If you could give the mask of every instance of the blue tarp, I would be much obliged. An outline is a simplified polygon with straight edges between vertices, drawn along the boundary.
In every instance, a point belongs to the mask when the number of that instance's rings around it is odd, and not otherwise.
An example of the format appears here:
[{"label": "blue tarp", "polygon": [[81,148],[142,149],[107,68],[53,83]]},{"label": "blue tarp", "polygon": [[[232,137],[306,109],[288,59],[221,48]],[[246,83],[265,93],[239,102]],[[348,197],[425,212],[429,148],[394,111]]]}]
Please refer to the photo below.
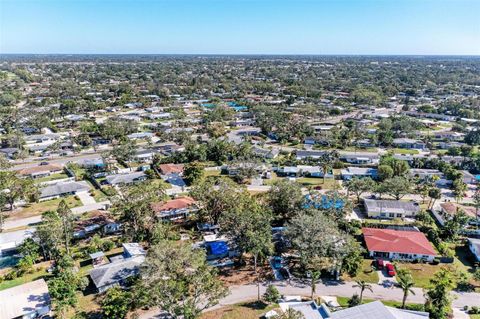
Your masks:
[{"label": "blue tarp", "polygon": [[313,207],[317,209],[329,209],[333,207],[336,209],[343,209],[344,205],[344,203],[343,199],[339,198],[336,199],[336,200],[325,195],[321,195],[320,201],[318,197],[313,198],[309,195],[306,196],[306,201],[304,205],[304,208],[309,208]]},{"label": "blue tarp", "polygon": [[223,241],[218,241],[216,242],[210,242],[206,244],[208,253],[211,255],[223,255],[227,253],[228,253],[229,249],[227,243]]}]

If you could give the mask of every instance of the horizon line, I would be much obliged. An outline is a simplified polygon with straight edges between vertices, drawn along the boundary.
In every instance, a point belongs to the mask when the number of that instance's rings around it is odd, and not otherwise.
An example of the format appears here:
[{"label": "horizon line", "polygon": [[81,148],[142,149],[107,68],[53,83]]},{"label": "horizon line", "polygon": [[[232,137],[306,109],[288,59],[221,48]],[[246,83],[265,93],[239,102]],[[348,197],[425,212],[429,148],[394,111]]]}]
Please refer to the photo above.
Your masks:
[{"label": "horizon line", "polygon": [[378,53],[362,54],[364,53],[0,53],[0,56],[76,56],[84,55],[99,56],[138,56],[142,55],[147,56],[336,56],[369,57],[379,57],[383,56],[400,57],[480,57],[480,54],[434,54],[430,53],[422,54],[416,54],[400,53],[396,54],[388,53],[384,54]]}]

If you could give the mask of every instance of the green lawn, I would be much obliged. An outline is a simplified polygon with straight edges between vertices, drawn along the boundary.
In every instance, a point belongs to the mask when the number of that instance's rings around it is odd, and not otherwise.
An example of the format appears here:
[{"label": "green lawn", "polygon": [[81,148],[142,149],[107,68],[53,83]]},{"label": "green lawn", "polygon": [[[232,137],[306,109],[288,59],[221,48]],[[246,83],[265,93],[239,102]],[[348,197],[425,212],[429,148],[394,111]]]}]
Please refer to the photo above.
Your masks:
[{"label": "green lawn", "polygon": [[75,196],[68,196],[64,197],[45,201],[36,203],[32,203],[25,207],[19,212],[14,214],[17,218],[21,218],[39,215],[47,211],[56,210],[61,200],[64,199],[67,203],[70,208],[81,206],[83,205],[80,200],[75,199]]},{"label": "green lawn", "polygon": [[369,283],[373,283],[377,284],[379,280],[379,278],[377,272],[373,269],[371,265],[372,261],[371,259],[364,259],[362,263],[362,267],[358,275],[354,277],[350,277],[347,273],[342,275],[342,279],[348,281],[364,281]]},{"label": "green lawn", "polygon": [[[406,308],[412,310],[424,311],[423,310],[424,304],[407,303],[409,302],[406,303]],[[392,307],[399,308],[401,307],[401,302],[397,301],[384,300],[380,300],[384,305]],[[342,307],[348,307],[348,301],[351,299],[348,297],[337,297],[337,301],[340,305]],[[362,304],[369,303],[375,301],[374,299],[370,299],[364,298],[362,302]]]},{"label": "green lawn", "polygon": [[38,183],[47,182],[47,181],[51,181],[55,180],[68,178],[68,175],[64,173],[59,173],[57,174],[53,174],[49,176],[44,177],[36,179],[34,180]]},{"label": "green lawn", "polygon": [[406,269],[410,270],[414,282],[416,287],[424,288],[428,286],[430,280],[433,276],[442,266],[441,264],[437,265],[433,265],[420,263],[401,263],[396,263],[397,269]]},{"label": "green lawn", "polygon": [[418,150],[412,149],[408,149],[394,148],[392,150],[394,154],[418,154],[419,152]]},{"label": "green lawn", "polygon": [[33,281],[39,279],[43,278],[49,275],[46,270],[45,268],[40,268],[39,270],[29,274],[28,273],[23,275],[23,276],[16,278],[12,280],[3,280],[0,284],[0,290],[4,290],[13,287]]},{"label": "green lawn", "polygon": [[470,316],[470,319],[480,319],[480,314],[476,314],[472,315],[468,315]]}]

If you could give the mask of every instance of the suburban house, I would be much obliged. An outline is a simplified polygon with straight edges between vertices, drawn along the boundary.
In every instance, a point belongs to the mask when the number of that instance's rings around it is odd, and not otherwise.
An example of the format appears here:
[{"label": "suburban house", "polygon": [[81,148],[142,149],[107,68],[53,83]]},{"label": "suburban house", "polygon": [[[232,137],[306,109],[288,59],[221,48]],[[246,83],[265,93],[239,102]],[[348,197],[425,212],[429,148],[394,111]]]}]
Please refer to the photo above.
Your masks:
[{"label": "suburban house", "polygon": [[341,153],[340,156],[340,160],[341,160],[348,163],[358,165],[375,165],[379,163],[380,157],[377,153],[369,153],[366,152],[362,153]]},{"label": "suburban house", "polygon": [[134,172],[122,174],[117,174],[106,176],[105,183],[111,185],[127,185],[146,180],[147,176],[144,172],[140,171],[141,172]]},{"label": "suburban house", "polygon": [[[339,305],[335,305],[323,303],[319,305],[314,301],[301,301],[299,295],[295,300],[278,302],[281,312],[286,312],[290,309],[293,309],[301,313],[305,319],[362,319],[366,318],[375,319],[428,319],[430,313],[396,308],[384,305],[381,301],[376,301],[344,309],[333,311],[329,308],[337,308]],[[263,316],[266,318],[274,318],[279,315],[276,310],[272,310]]]},{"label": "suburban house", "polygon": [[326,152],[324,151],[306,150],[297,150],[296,153],[296,159],[299,160],[308,159],[306,158],[318,159],[323,156]]},{"label": "suburban house", "polygon": [[156,214],[157,218],[163,221],[181,221],[187,219],[189,215],[197,210],[196,202],[193,198],[186,196],[163,202],[155,203],[151,205],[152,208]]},{"label": "suburban house", "polygon": [[368,217],[377,218],[397,218],[414,217],[420,210],[418,203],[412,202],[392,200],[384,200],[364,199],[364,204]]},{"label": "suburban house", "polygon": [[47,165],[43,165],[25,168],[18,171],[20,175],[33,178],[33,179],[45,177],[55,174],[62,173],[63,171],[63,167],[59,165],[49,164]]},{"label": "suburban house", "polygon": [[39,200],[42,201],[49,200],[57,198],[64,196],[73,195],[84,192],[88,192],[90,190],[90,186],[85,181],[81,181],[77,182],[69,181],[71,182],[60,182],[53,184],[47,186],[41,189],[40,194]]},{"label": "suburban house", "polygon": [[144,163],[152,161],[153,158],[155,154],[155,152],[151,150],[147,149],[142,149],[144,150],[138,150],[133,157],[134,160],[138,162]]},{"label": "suburban house", "polygon": [[422,150],[426,149],[426,144],[420,141],[414,139],[404,138],[397,138],[393,140],[393,145],[398,148],[409,149],[418,149]]},{"label": "suburban house", "polygon": [[0,154],[2,154],[6,157],[10,159],[14,159],[17,154],[19,153],[19,149],[17,148],[1,148],[0,150]]},{"label": "suburban house", "polygon": [[463,182],[467,184],[475,184],[477,181],[476,177],[468,171],[464,170],[461,171],[463,178]]},{"label": "suburban house", "polygon": [[369,255],[375,258],[395,259],[404,260],[424,260],[430,262],[434,259],[437,254],[435,250],[424,234],[417,229],[412,227],[411,230],[381,229],[379,228],[362,228],[362,231]]},{"label": "suburban house", "polygon": [[181,176],[183,175],[184,167],[184,165],[182,164],[160,164],[158,167],[161,174],[164,175],[168,175],[175,174]]},{"label": "suburban house", "polygon": [[[324,176],[323,169],[319,166],[301,165],[296,166],[288,166],[282,167],[277,169],[276,172],[278,176],[297,177],[305,176],[306,177],[317,177],[319,178]],[[334,178],[333,174],[327,173],[325,177],[328,178]]]},{"label": "suburban house", "polygon": [[115,256],[110,258],[110,263],[98,266],[91,270],[89,275],[96,288],[97,292],[101,293],[115,286],[119,286],[123,287],[127,282],[128,278],[139,275],[140,265],[144,262],[146,253],[144,249],[138,243],[123,243],[124,252],[121,256]]},{"label": "suburban house", "polygon": [[468,238],[469,246],[469,248],[473,255],[475,256],[476,260],[480,262],[480,239],[472,238]]},{"label": "suburban house", "polygon": [[355,177],[363,178],[364,177],[369,177],[373,179],[375,179],[378,177],[378,173],[377,169],[365,167],[347,167],[346,169],[342,169],[341,171],[341,175],[343,180],[350,180]]},{"label": "suburban house", "polygon": [[434,211],[435,216],[441,225],[444,225],[445,222],[461,211],[465,213],[469,217],[473,219],[480,218],[480,211],[478,217],[477,215],[476,208],[472,206],[466,206],[451,202],[445,202],[440,204],[440,211]]},{"label": "suburban house", "polygon": [[47,285],[44,279],[40,279],[0,291],[0,318],[10,319],[11,318],[42,318],[50,315],[51,305],[51,301]]},{"label": "suburban house", "polygon": [[423,181],[428,180],[430,180],[434,178],[438,178],[440,180],[444,178],[444,174],[440,171],[436,169],[415,169],[413,168],[409,170],[409,174],[410,176],[418,178]]},{"label": "suburban house", "polygon": [[259,146],[254,146],[252,149],[253,152],[256,156],[261,157],[267,159],[273,159],[277,157],[279,153],[279,150],[275,148],[270,149],[266,149],[258,147]]},{"label": "suburban house", "polygon": [[340,319],[368,318],[375,319],[379,318],[398,319],[429,319],[429,313],[425,312],[402,309],[392,307],[384,305],[381,301],[376,301],[368,303],[349,308],[344,309],[331,313],[329,317],[325,318]]}]

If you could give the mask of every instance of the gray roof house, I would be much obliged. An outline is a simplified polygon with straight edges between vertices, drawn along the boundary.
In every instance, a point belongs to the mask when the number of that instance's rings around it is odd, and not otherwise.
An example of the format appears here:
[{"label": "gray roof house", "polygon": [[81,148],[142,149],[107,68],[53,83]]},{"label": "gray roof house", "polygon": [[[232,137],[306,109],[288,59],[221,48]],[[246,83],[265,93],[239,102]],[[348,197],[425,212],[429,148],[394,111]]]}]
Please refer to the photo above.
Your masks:
[{"label": "gray roof house", "polygon": [[297,150],[296,153],[296,159],[299,160],[300,160],[308,158],[317,159],[324,155],[327,152],[323,151],[307,150]]},{"label": "gray roof house", "polygon": [[337,319],[362,319],[366,318],[373,319],[424,319],[429,318],[429,314],[426,312],[414,311],[402,309],[395,308],[386,306],[380,301],[373,302],[338,311],[332,312],[328,318]]},{"label": "gray roof house", "polygon": [[47,285],[44,279],[41,279],[0,291],[0,318],[39,318],[48,315],[50,312],[50,303],[51,301]]},{"label": "gray roof house", "polygon": [[355,177],[369,177],[374,179],[378,177],[378,173],[377,169],[365,167],[347,167],[346,169],[342,169],[341,172],[342,179],[347,180],[349,180]]},{"label": "gray roof house", "polygon": [[128,278],[138,275],[140,270],[140,265],[144,262],[145,258],[144,256],[138,256],[130,258],[122,258],[111,263],[106,264],[95,268],[90,271],[90,276],[96,288],[99,293],[103,292],[113,287],[118,285],[123,286]]},{"label": "gray roof house", "polygon": [[61,182],[51,185],[49,185],[41,189],[40,196],[40,201],[47,200],[69,195],[74,195],[80,192],[85,192],[90,190],[90,186],[84,181],[78,182]]},{"label": "gray roof house", "polygon": [[416,215],[420,210],[418,203],[412,202],[393,200],[382,200],[364,199],[364,204],[368,217],[381,218],[399,218],[412,217]]},{"label": "gray roof house", "polygon": [[298,301],[294,301],[292,302],[280,302],[279,304],[281,311],[285,312],[289,309],[293,309],[301,313],[305,319],[366,319],[364,318],[373,319],[428,319],[430,315],[426,312],[424,312],[401,309],[386,306],[380,301],[376,301],[361,305],[336,311],[331,311],[327,305],[323,303],[319,306],[313,301],[302,302]]},{"label": "gray roof house", "polygon": [[135,172],[124,174],[120,174],[110,175],[106,177],[105,181],[107,184],[114,185],[127,184],[131,184],[136,182],[143,181],[147,179],[147,175],[143,172],[139,171],[141,172]]}]

